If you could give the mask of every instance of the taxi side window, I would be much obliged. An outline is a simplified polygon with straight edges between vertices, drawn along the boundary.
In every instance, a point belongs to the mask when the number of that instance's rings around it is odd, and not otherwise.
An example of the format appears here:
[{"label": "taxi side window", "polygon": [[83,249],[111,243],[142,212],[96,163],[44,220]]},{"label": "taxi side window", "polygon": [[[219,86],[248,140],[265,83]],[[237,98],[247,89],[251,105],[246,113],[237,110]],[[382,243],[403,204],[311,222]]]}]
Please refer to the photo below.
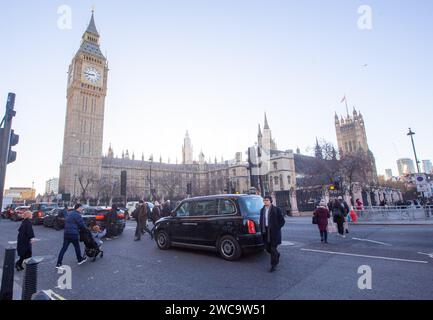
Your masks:
[{"label": "taxi side window", "polygon": [[218,213],[220,215],[228,215],[236,213],[236,207],[232,200],[225,199],[221,199],[219,200]]},{"label": "taxi side window", "polygon": [[217,214],[216,201],[214,200],[205,200],[201,201],[196,201],[193,215],[196,216],[206,216],[215,215]]},{"label": "taxi side window", "polygon": [[176,216],[179,217],[181,217],[190,216],[191,214],[192,203],[190,202],[186,202],[180,206],[176,212]]}]

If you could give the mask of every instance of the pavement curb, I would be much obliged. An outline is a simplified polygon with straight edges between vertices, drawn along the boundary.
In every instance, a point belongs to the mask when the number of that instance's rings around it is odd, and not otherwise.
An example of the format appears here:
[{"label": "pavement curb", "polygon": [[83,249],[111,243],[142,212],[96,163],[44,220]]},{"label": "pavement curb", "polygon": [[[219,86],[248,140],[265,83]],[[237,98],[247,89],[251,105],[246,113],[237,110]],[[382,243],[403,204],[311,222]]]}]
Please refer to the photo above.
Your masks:
[{"label": "pavement curb", "polygon": [[374,222],[370,223],[366,222],[364,223],[360,222],[362,223],[350,223],[349,225],[353,226],[358,225],[374,225],[391,226],[433,226],[433,223],[396,223]]}]

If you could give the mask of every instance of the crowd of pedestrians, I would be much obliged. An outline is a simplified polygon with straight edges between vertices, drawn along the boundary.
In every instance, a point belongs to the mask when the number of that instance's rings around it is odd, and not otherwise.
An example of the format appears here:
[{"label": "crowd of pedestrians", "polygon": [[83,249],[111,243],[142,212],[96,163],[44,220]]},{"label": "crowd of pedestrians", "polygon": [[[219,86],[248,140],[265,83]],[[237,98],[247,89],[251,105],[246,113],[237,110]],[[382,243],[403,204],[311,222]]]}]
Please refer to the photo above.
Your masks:
[{"label": "crowd of pedestrians", "polygon": [[[349,231],[349,222],[358,220],[354,207],[350,207],[343,197],[339,196],[338,198],[332,199],[327,203],[323,198],[313,213],[313,224],[317,224],[319,230],[322,243],[328,243],[328,233],[336,231],[338,236],[345,238]],[[364,210],[363,202],[357,198],[355,205],[357,210]]]}]

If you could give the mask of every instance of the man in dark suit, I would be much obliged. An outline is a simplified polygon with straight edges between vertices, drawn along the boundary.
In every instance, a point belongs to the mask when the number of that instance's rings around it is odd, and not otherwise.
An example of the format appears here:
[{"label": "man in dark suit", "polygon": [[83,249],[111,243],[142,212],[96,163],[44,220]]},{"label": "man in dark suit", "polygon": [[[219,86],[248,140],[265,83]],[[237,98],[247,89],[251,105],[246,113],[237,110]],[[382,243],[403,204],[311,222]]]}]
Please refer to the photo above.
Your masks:
[{"label": "man in dark suit", "polygon": [[280,254],[277,249],[278,245],[280,245],[282,237],[281,230],[285,223],[284,217],[278,207],[272,205],[272,197],[267,195],[264,199],[264,206],[261,210],[260,215],[260,220],[261,230],[263,238],[266,248],[267,252],[271,254],[271,265],[270,272],[274,272],[279,262]]}]

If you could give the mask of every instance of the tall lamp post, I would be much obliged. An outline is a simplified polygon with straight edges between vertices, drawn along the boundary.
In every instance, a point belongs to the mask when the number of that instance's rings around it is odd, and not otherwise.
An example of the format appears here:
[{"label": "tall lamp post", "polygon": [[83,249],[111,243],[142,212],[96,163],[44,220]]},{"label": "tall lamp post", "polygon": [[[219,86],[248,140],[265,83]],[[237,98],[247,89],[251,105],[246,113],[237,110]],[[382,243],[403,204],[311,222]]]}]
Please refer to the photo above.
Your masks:
[{"label": "tall lamp post", "polygon": [[417,156],[414,142],[413,135],[415,135],[415,132],[412,131],[410,127],[409,129],[409,133],[407,135],[411,137],[411,140],[414,154],[417,168],[417,172],[420,173],[419,162]]},{"label": "tall lamp post", "polygon": [[75,202],[76,200],[76,188],[77,174],[75,174],[74,177],[75,177],[74,182],[74,192],[73,196]]},{"label": "tall lamp post", "polygon": [[152,202],[153,198],[152,183],[152,167],[153,159],[153,155],[151,155],[149,159],[150,163],[150,199]]}]

